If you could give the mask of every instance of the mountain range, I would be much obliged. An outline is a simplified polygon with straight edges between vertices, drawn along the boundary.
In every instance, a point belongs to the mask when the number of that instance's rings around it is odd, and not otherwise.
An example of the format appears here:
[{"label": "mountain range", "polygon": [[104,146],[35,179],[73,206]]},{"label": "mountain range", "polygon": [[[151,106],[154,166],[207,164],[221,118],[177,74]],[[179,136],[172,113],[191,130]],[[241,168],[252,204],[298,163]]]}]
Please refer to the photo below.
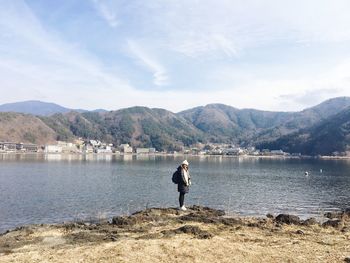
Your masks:
[{"label": "mountain range", "polygon": [[[29,101],[17,102],[13,103],[9,103],[0,105],[0,112],[12,112],[23,113],[41,116],[49,116],[58,113],[66,113],[71,111],[82,112],[86,112],[89,110],[77,109],[72,109],[61,106],[57,104],[53,103],[44,102],[36,100],[31,100]],[[101,109],[98,109],[93,111],[101,112],[105,112],[106,110]]]},{"label": "mountain range", "polygon": [[[313,107],[297,112],[279,112],[263,111],[252,109],[238,109],[224,104],[211,104],[175,113],[162,109],[142,107],[134,107],[112,111],[91,111],[67,109],[56,104],[46,103],[35,101],[14,104],[1,105],[0,111],[12,111],[0,113],[0,141],[7,140],[29,142],[42,144],[58,140],[65,140],[70,141],[78,137],[89,139],[97,139],[116,144],[125,143],[130,143],[135,146],[154,147],[158,150],[178,150],[185,146],[189,146],[198,143],[229,143],[244,146],[255,146],[261,149],[282,149],[291,153],[295,152],[313,155],[321,154],[326,155],[336,152],[348,152],[350,145],[350,97],[338,97],[326,101]],[[28,110],[29,104],[36,105]]]}]

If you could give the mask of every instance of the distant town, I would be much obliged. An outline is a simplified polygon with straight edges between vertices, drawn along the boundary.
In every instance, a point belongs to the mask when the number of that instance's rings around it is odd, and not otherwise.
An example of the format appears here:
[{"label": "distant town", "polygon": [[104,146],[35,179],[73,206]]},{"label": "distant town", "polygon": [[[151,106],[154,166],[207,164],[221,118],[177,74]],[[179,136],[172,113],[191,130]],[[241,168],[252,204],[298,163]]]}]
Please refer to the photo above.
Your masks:
[{"label": "distant town", "polygon": [[213,143],[198,145],[194,147],[184,147],[182,151],[160,152],[153,148],[134,147],[128,144],[113,145],[113,144],[102,142],[98,140],[88,140],[78,139],[73,142],[58,141],[54,144],[40,145],[17,142],[0,142],[0,153],[36,153],[59,154],[139,154],[180,154],[203,155],[222,155],[241,156],[245,155],[252,156],[301,156],[301,153],[288,153],[281,150],[270,150],[268,149],[260,150],[253,147],[244,148],[230,144]]}]

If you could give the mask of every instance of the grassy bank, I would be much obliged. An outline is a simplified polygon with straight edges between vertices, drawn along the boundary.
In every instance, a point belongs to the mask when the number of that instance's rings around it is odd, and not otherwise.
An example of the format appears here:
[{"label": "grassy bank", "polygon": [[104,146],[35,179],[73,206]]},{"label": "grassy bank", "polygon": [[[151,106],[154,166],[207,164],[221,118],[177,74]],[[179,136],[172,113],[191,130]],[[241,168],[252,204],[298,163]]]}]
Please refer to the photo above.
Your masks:
[{"label": "grassy bank", "polygon": [[296,217],[290,216],[284,216],[260,218],[238,218],[226,217],[222,211],[195,206],[184,213],[172,208],[164,209],[154,208],[139,212],[129,216],[115,217],[112,222],[87,223],[79,222],[57,225],[46,225],[22,227],[4,234],[0,236],[0,262],[345,262],[350,255],[350,222],[348,213],[332,214],[327,216],[334,218],[322,225],[313,219],[303,221]]}]

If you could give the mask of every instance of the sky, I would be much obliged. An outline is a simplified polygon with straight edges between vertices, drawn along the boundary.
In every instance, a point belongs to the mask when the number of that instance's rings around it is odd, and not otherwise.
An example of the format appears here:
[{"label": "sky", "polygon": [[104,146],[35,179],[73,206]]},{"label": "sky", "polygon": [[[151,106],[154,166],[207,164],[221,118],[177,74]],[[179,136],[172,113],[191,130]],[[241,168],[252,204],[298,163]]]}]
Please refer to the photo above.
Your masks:
[{"label": "sky", "polygon": [[240,108],[251,108],[276,111],[298,111],[315,105],[327,99],[340,96],[350,96],[350,1],[346,0],[149,0],[64,0],[57,1],[37,0],[0,0],[0,104],[28,100],[38,100],[56,103],[69,108],[98,109],[114,110],[138,105],[150,107],[164,108],[175,112],[212,103],[221,103]]}]

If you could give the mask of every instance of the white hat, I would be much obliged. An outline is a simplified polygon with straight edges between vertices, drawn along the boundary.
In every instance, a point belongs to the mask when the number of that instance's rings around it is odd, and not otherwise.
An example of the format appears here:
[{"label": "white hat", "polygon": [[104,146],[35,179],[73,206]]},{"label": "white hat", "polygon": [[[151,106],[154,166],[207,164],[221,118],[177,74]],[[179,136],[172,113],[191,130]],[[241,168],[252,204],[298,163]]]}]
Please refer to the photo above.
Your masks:
[{"label": "white hat", "polygon": [[188,167],[189,164],[187,160],[184,160],[182,163],[182,165],[187,165]]}]

